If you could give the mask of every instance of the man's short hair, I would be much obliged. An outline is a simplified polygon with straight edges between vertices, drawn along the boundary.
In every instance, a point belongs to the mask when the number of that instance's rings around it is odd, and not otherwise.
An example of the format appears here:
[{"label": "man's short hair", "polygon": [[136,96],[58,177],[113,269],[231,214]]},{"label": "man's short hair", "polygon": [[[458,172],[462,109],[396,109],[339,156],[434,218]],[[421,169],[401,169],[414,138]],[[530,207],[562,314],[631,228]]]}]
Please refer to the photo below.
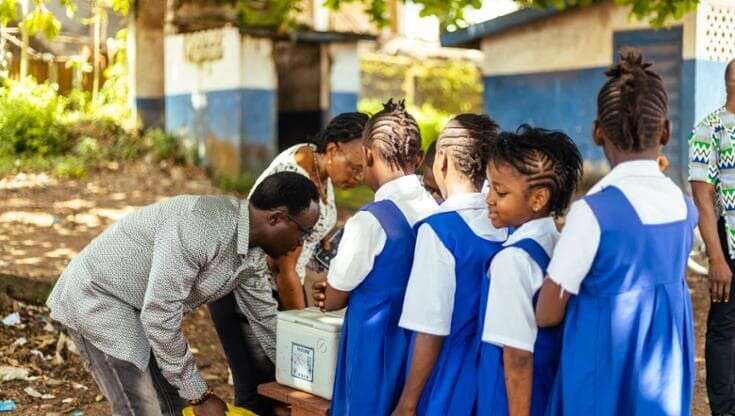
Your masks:
[{"label": "man's short hair", "polygon": [[256,208],[262,210],[268,210],[286,206],[289,214],[294,216],[299,214],[310,206],[312,202],[318,202],[319,198],[319,193],[314,183],[306,177],[300,174],[292,172],[280,172],[267,176],[256,188],[250,198],[250,203]]}]

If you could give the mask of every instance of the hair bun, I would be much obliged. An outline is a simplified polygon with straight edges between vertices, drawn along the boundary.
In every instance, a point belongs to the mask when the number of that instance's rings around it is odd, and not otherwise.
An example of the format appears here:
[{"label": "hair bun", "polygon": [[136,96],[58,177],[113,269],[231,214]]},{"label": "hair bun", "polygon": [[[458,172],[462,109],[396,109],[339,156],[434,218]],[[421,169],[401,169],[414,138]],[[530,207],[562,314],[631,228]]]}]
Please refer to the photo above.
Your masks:
[{"label": "hair bun", "polygon": [[652,66],[652,62],[644,62],[642,54],[639,49],[631,47],[622,47],[618,53],[620,59],[618,63],[613,65],[605,74],[609,77],[620,77],[625,79],[629,79],[638,75],[644,74]]},{"label": "hair bun", "polygon": [[393,98],[390,98],[387,102],[383,104],[383,110],[387,112],[405,111],[405,98],[400,99],[397,103],[393,101]]}]

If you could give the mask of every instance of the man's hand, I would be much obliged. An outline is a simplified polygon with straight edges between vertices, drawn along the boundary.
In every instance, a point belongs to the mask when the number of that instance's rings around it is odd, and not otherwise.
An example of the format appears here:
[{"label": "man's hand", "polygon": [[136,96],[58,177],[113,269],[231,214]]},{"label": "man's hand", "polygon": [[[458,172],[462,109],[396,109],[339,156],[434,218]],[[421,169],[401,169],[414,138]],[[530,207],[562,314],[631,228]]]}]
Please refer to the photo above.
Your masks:
[{"label": "man's hand", "polygon": [[205,401],[200,404],[193,407],[195,416],[225,416],[227,411],[227,407],[224,401],[217,396],[212,394]]},{"label": "man's hand", "polygon": [[729,300],[732,278],[732,271],[724,258],[722,259],[710,260],[709,271],[710,291],[712,302],[717,303],[722,302],[727,303]]},{"label": "man's hand", "polygon": [[316,306],[320,308],[323,311],[325,311],[325,303],[326,297],[325,293],[327,288],[327,283],[326,278],[325,280],[317,281],[313,283],[312,288],[312,297],[314,301]]}]

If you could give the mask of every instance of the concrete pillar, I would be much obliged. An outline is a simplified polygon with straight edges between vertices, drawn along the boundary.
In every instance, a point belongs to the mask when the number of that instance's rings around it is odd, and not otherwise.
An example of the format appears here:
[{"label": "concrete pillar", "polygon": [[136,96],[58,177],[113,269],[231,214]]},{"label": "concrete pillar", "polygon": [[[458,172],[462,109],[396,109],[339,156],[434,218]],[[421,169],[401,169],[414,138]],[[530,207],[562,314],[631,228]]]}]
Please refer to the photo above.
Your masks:
[{"label": "concrete pillar", "polygon": [[331,118],[341,113],[356,111],[360,85],[360,77],[359,60],[357,46],[357,42],[351,43],[335,43],[330,45],[330,50],[331,64],[329,81],[330,91],[330,101],[329,112]]},{"label": "concrete pillar", "polygon": [[277,76],[272,54],[274,45],[271,39],[241,36],[237,28],[225,28],[185,34],[166,35],[165,60],[166,73],[165,87],[166,130],[185,137],[188,142],[198,148],[200,157],[216,174],[234,177],[246,172],[257,174],[270,162],[276,151],[277,109]]},{"label": "concrete pillar", "polygon": [[240,90],[241,98],[241,150],[240,159],[244,168],[252,173],[258,173],[266,167],[275,155],[278,147],[278,79],[276,66],[273,55],[273,40],[269,38],[255,38],[248,36],[243,36],[241,40]]},{"label": "concrete pillar", "polygon": [[136,5],[128,20],[128,56],[130,72],[130,89],[131,105],[135,115],[142,123],[143,127],[164,127],[164,116],[165,112],[164,97],[164,20],[166,9],[166,0],[139,0]]}]

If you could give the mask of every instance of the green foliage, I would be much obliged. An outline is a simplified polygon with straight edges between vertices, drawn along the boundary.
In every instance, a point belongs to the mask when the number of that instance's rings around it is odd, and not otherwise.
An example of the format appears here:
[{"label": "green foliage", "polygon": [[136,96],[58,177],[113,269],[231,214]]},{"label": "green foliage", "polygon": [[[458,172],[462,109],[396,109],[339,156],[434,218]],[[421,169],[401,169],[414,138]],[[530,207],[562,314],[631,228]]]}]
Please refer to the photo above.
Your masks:
[{"label": "green foliage", "polygon": [[144,136],[144,146],[153,157],[158,161],[169,160],[180,161],[184,159],[180,138],[179,137],[165,132],[159,129],[151,129],[146,132]]},{"label": "green foliage", "polygon": [[[426,149],[438,136],[442,128],[451,117],[448,113],[438,110],[429,104],[425,104],[419,107],[408,105],[407,111],[415,118],[420,128],[422,139],[422,149]],[[382,109],[382,101],[375,99],[361,99],[358,103],[358,111],[364,112],[368,114],[374,114]]]},{"label": "green foliage", "polygon": [[221,175],[214,178],[214,185],[228,193],[237,193],[243,195],[247,195],[252,187],[254,186],[257,176],[252,173],[246,172],[237,177]]},{"label": "green foliage", "polygon": [[[616,4],[630,6],[632,15],[641,20],[649,20],[653,26],[662,26],[673,20],[679,20],[688,12],[693,11],[700,0],[614,0]],[[468,8],[481,8],[482,0],[401,0],[422,6],[420,12],[421,16],[436,16],[439,20],[443,30],[452,31],[467,25],[464,16],[464,11]],[[389,22],[388,7],[388,0],[325,0],[324,5],[336,11],[342,4],[359,1],[364,4],[373,22],[382,27],[387,26]],[[525,7],[550,8],[564,9],[565,8],[591,5],[602,0],[513,0]]]},{"label": "green foliage", "polygon": [[52,12],[47,9],[42,3],[38,3],[32,12],[25,16],[25,17],[21,23],[22,28],[27,31],[31,35],[42,33],[46,38],[51,39],[55,38],[61,30],[61,25]]},{"label": "green foliage", "polygon": [[17,19],[18,11],[18,5],[17,0],[0,0],[0,25],[6,26],[13,21]]},{"label": "green foliage", "polygon": [[421,65],[416,75],[415,86],[415,102],[426,104],[449,113],[482,112],[482,81],[479,69],[472,63],[467,61],[453,60],[438,61],[434,60],[428,60]]},{"label": "green foliage", "polygon": [[237,7],[241,22],[244,26],[249,27],[279,28],[292,25],[295,17],[302,9],[302,4],[304,0],[238,0]]},{"label": "green foliage", "polygon": [[36,84],[30,77],[20,81],[7,81],[8,85],[0,90],[0,154],[25,155],[34,154],[42,156],[59,154],[71,148],[69,137],[69,132],[63,122],[66,101],[64,97],[58,95],[55,86],[50,84]]},{"label": "green foliage", "polygon": [[67,156],[59,159],[55,164],[52,171],[54,176],[64,179],[80,179],[86,177],[87,173],[87,165],[83,159],[72,156]]},{"label": "green foliage", "polygon": [[374,193],[367,185],[362,185],[357,187],[349,189],[345,189],[335,188],[335,204],[341,209],[346,209],[352,211],[356,211],[366,204],[374,200]]},{"label": "green foliage", "polygon": [[[386,101],[389,97],[404,96],[418,106],[427,104],[441,111],[452,114],[482,111],[482,85],[480,71],[474,63],[461,60],[413,60],[405,59],[397,60],[391,57],[371,56],[362,59],[360,63],[363,96]],[[462,96],[461,100],[455,99]]]}]

